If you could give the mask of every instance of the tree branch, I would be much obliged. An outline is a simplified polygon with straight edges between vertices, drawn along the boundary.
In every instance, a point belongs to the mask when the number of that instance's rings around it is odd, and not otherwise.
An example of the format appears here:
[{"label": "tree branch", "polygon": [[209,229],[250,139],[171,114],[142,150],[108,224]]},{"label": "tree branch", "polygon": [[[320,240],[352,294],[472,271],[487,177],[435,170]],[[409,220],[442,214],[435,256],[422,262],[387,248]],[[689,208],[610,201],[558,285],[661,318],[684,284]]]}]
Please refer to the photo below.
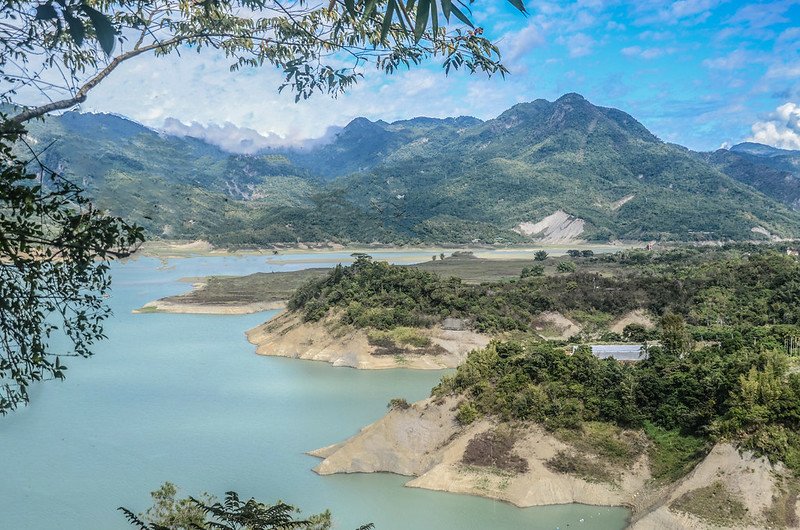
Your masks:
[{"label": "tree branch", "polygon": [[88,93],[92,89],[104,79],[123,62],[127,60],[147,52],[157,49],[167,47],[185,40],[197,37],[195,36],[180,36],[164,42],[157,43],[135,49],[117,56],[103,69],[94,77],[82,86],[72,97],[56,101],[36,107],[31,108],[21,112],[8,120],[10,124],[16,125],[20,125],[30,120],[54,111],[67,109],[85,101]]}]

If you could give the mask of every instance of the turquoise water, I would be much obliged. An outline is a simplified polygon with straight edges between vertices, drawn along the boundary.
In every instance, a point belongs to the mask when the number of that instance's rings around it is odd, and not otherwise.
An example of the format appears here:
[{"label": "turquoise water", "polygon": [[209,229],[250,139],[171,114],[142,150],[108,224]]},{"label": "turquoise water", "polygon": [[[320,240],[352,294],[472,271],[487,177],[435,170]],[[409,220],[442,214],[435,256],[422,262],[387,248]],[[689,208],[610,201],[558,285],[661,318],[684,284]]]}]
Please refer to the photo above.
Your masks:
[{"label": "turquoise water", "polygon": [[243,333],[275,313],[238,316],[131,314],[131,310],[150,300],[187,290],[177,278],[210,274],[241,274],[264,270],[293,270],[304,264],[268,265],[263,255],[240,258],[195,258],[167,261],[142,259],[114,266],[114,290],[110,303],[116,314],[106,324],[108,339],[97,347],[94,358],[71,360],[66,382],[51,382],[34,387],[31,405],[0,420],[0,529],[119,530],[130,529],[115,508],[122,505],[141,512],[149,505],[149,492],[167,480],[177,483],[186,495],[208,491],[219,496],[231,489],[267,502],[281,499],[301,507],[306,514],[331,508],[338,529],[351,529],[365,522],[374,522],[379,530],[554,528],[620,529],[625,526],[625,510],[574,505],[524,509],[485,499],[402,487],[407,478],[384,474],[319,477],[310,470],[318,460],[303,453],[341,440],[382,416],[391,397],[404,397],[411,401],[425,397],[442,373],[401,370],[367,372],[333,367],[324,363],[255,356]]}]

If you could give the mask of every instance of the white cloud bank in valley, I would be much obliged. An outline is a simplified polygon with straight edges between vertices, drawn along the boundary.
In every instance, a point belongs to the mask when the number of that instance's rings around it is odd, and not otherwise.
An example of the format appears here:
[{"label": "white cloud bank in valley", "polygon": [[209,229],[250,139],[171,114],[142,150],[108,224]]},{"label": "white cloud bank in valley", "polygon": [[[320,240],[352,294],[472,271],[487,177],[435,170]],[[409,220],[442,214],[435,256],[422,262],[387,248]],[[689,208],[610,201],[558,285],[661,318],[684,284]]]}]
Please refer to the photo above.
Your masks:
[{"label": "white cloud bank in valley", "polygon": [[780,106],[763,121],[755,122],[752,127],[752,136],[747,140],[784,149],[800,149],[800,105],[790,102]]},{"label": "white cloud bank in valley", "polygon": [[205,125],[194,121],[188,125],[175,118],[167,117],[160,130],[167,134],[180,137],[189,137],[196,138],[217,146],[228,152],[243,154],[254,154],[267,148],[293,148],[304,149],[330,142],[341,129],[341,127],[335,126],[328,127],[324,135],[318,138],[301,140],[283,137],[274,133],[263,134],[251,128],[241,127],[229,122],[220,125],[215,123]]}]

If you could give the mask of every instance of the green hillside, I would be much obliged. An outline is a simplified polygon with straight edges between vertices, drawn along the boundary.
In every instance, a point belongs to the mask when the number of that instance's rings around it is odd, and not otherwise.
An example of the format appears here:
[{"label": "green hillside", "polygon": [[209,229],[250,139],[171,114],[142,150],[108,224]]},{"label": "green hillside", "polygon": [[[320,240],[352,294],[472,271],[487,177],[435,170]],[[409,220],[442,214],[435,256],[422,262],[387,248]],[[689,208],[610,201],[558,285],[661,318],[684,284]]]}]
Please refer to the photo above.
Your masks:
[{"label": "green hillside", "polygon": [[[330,143],[305,150],[268,150],[253,156],[231,154],[200,140],[167,136],[115,115],[68,113],[31,126],[30,136],[44,151],[43,159],[83,184],[99,205],[142,224],[153,238],[204,238],[221,245],[263,245],[309,241],[405,243],[524,243],[543,235],[604,241],[613,239],[712,240],[767,238],[766,233],[788,238],[800,235],[800,217],[776,182],[781,167],[749,164],[743,157],[764,156],[731,151],[738,159],[723,160],[660,141],[635,119],[622,111],[594,106],[578,94],[568,94],[553,102],[542,100],[519,104],[486,123],[470,117],[440,119],[418,118],[391,123],[358,118],[342,129]],[[535,223],[556,212],[573,225],[571,235],[545,233]]]},{"label": "green hillside", "polygon": [[729,176],[758,190],[768,196],[783,203],[795,210],[800,210],[800,151],[778,149],[763,145],[745,142],[732,147],[728,150],[721,149],[711,153],[701,153],[702,158]]}]

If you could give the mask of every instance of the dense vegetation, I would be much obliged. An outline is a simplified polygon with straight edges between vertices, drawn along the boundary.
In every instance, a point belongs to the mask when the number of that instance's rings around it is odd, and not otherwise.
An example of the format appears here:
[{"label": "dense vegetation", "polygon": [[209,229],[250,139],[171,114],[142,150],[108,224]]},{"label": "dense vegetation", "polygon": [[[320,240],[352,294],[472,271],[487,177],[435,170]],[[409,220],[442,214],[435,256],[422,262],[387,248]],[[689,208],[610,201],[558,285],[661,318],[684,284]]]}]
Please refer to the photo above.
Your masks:
[{"label": "dense vegetation", "polygon": [[733,146],[730,150],[722,149],[709,153],[697,153],[701,158],[729,176],[754,188],[796,210],[800,208],[800,152],[773,148],[762,144],[743,143]]},{"label": "dense vegetation", "polygon": [[[524,270],[521,279],[469,285],[454,277],[447,278],[412,267],[392,266],[361,255],[351,267],[337,266],[327,277],[311,281],[296,291],[289,303],[290,309],[301,311],[306,321],[318,320],[333,310],[340,311],[343,323],[385,330],[400,326],[430,326],[447,317],[464,318],[477,332],[528,332],[539,314],[544,311],[559,311],[587,325],[587,331],[596,331],[616,317],[643,307],[656,316],[671,312],[681,316],[688,323],[688,331],[695,340],[723,340],[738,344],[748,341],[772,341],[777,344],[796,332],[800,319],[800,265],[797,260],[773,250],[749,246],[728,246],[717,249],[689,248],[663,252],[627,251],[616,254],[559,260],[577,270],[547,275],[534,275]],[[631,332],[642,333],[633,326]]]},{"label": "dense vegetation", "polygon": [[393,123],[356,119],[336,135],[332,143],[306,150],[274,149],[251,155],[234,155],[199,140],[166,136],[116,116],[68,113],[31,126],[30,135],[43,146],[55,142],[46,152],[47,162],[80,179],[101,206],[140,223],[153,237],[205,239],[226,246],[253,246],[308,241],[471,244],[478,243],[520,244],[530,239],[513,230],[519,223],[539,220],[560,209],[586,221],[584,237],[600,241],[615,239],[740,240],[767,237],[750,231],[755,226],[783,236],[800,234],[800,214],[779,203],[796,186],[797,179],[781,180],[785,174],[732,152],[725,162],[661,142],[630,116],[615,109],[596,107],[576,94],[567,94],[554,103],[540,100],[515,106],[496,118],[485,122],[467,117],[444,119],[417,118]]},{"label": "dense vegetation", "polygon": [[677,437],[684,450],[675,455],[659,455],[673,460],[661,473],[666,475],[685,465],[685,450],[695,454],[699,448],[695,440],[730,440],[800,471],[800,374],[789,370],[789,357],[779,348],[726,342],[691,350],[683,350],[666,347],[651,347],[647,358],[636,363],[620,363],[610,359],[600,360],[583,348],[570,355],[551,343],[494,342],[482,350],[474,351],[454,375],[445,377],[434,390],[435,395],[459,394],[467,397],[459,408],[458,420],[468,424],[481,415],[493,415],[509,420],[541,422],[550,429],[581,429],[585,422],[606,422],[625,428],[643,428],[657,443],[669,436]]},{"label": "dense vegetation", "polygon": [[[660,253],[631,251],[606,256],[572,257],[576,272],[529,276],[519,280],[471,285],[414,268],[386,265],[361,255],[351,267],[337,267],[328,277],[312,281],[297,291],[289,306],[311,321],[332,313],[353,326],[390,330],[402,326],[427,326],[451,315],[467,319],[477,331],[515,332],[469,355],[468,360],[434,389],[436,395],[464,395],[457,417],[465,425],[486,414],[507,420],[538,422],[555,431],[574,431],[605,424],[627,429],[642,429],[652,442],[654,475],[671,479],[685,473],[711,440],[730,440],[800,471],[800,374],[792,369],[792,342],[800,338],[800,261],[771,249],[752,246],[732,246],[714,249],[682,249]],[[648,347],[648,357],[634,364],[598,359],[584,346],[567,356],[563,343],[541,340],[529,331],[538,313],[551,309],[597,321],[609,321],[597,315],[620,315],[635,308],[646,308],[660,319],[655,331],[628,326],[630,340],[658,339]]]}]

